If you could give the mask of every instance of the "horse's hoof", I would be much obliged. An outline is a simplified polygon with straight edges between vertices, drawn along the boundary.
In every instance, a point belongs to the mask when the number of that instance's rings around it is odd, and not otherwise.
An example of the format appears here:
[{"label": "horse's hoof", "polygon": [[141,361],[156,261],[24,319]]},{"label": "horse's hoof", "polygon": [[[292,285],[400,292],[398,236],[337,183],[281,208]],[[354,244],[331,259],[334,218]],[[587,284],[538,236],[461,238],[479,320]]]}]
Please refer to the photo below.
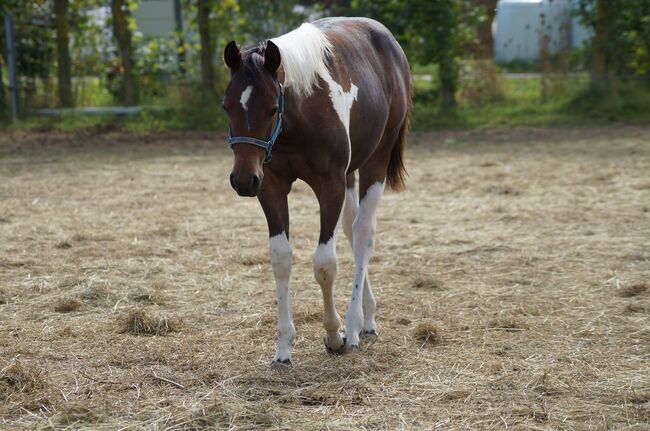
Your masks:
[{"label": "horse's hoof", "polygon": [[271,369],[274,370],[285,370],[290,369],[292,365],[291,361],[288,357],[287,359],[273,360],[271,364]]},{"label": "horse's hoof", "polygon": [[360,340],[363,345],[367,347],[368,346],[372,346],[376,342],[378,338],[378,333],[374,330],[371,330],[367,331],[362,331],[360,334]]},{"label": "horse's hoof", "polygon": [[359,344],[346,344],[345,349],[344,349],[346,353],[351,353],[360,351],[360,347]]},{"label": "horse's hoof", "polygon": [[344,337],[345,347],[344,349],[346,353],[350,353],[359,351],[360,349],[359,343],[358,339],[355,344],[351,343],[348,343],[347,338],[348,337]]},{"label": "horse's hoof", "polygon": [[324,342],[326,349],[326,350],[329,354],[338,355],[345,353],[345,342],[346,340],[344,336],[341,341],[343,341],[340,347],[336,349],[332,348],[329,344],[328,346],[327,338],[324,338]]}]

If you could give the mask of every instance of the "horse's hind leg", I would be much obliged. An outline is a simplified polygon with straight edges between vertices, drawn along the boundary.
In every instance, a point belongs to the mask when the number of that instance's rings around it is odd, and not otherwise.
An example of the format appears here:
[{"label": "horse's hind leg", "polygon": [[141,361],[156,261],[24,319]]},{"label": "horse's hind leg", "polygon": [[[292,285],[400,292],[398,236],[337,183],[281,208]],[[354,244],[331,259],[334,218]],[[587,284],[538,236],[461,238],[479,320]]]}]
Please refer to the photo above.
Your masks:
[{"label": "horse's hind leg", "polygon": [[356,216],[359,203],[358,198],[356,193],[355,176],[354,172],[353,172],[346,175],[346,185],[345,204],[343,214],[343,231],[351,246],[352,246],[353,233],[352,228],[354,220]]},{"label": "horse's hind leg", "polygon": [[[356,191],[355,181],[355,173],[349,173],[346,178],[346,196],[343,217],[343,230],[352,248],[353,245],[353,224],[358,211],[359,203]],[[376,301],[371,289],[367,270],[366,272],[363,285],[362,308],[364,319],[362,330],[360,334],[361,337],[377,336],[375,319]]]},{"label": "horse's hind leg", "polygon": [[385,163],[372,163],[374,156],[360,171],[360,184],[359,189],[360,201],[356,216],[352,225],[352,240],[355,265],[355,276],[353,285],[352,296],[348,312],[346,316],[346,346],[350,348],[357,348],[359,344],[359,335],[365,333],[372,335],[376,334],[376,328],[374,317],[376,306],[375,299],[370,288],[367,275],[369,260],[373,253],[376,222],[376,209],[383,195],[386,172]]}]

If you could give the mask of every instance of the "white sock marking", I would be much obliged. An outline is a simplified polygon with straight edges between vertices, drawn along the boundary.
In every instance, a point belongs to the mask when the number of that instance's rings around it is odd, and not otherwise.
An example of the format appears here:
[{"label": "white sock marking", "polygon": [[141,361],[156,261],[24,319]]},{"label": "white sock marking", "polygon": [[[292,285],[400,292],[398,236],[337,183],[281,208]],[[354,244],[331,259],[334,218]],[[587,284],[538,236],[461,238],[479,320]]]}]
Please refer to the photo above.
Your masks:
[{"label": "white sock marking", "polygon": [[245,111],[248,111],[248,103],[251,96],[253,90],[253,86],[252,85],[248,85],[244,91],[242,93],[240,98],[240,102],[242,106]]},{"label": "white sock marking", "polygon": [[[346,343],[352,346],[359,345],[359,335],[364,325],[363,298],[369,260],[373,253],[376,222],[376,210],[384,190],[384,182],[377,182],[370,187],[361,201],[353,225],[353,251],[355,262],[355,277],[352,290],[352,297],[346,319]],[[374,324],[374,316],[368,316]]]},{"label": "white sock marking", "polygon": [[323,325],[327,333],[326,344],[335,351],[342,347],[343,343],[339,330],[341,322],[335,307],[333,289],[334,282],[337,272],[336,237],[336,228],[333,235],[325,244],[319,244],[315,252],[313,259],[313,263],[314,275],[322,290],[324,311],[323,318]]},{"label": "white sock marking", "polygon": [[276,285],[278,317],[278,343],[274,361],[290,359],[291,355],[290,349],[292,341],[295,336],[295,328],[292,320],[291,311],[291,302],[289,286],[292,262],[292,250],[287,237],[284,232],[274,236],[269,239],[269,244],[270,256]]}]

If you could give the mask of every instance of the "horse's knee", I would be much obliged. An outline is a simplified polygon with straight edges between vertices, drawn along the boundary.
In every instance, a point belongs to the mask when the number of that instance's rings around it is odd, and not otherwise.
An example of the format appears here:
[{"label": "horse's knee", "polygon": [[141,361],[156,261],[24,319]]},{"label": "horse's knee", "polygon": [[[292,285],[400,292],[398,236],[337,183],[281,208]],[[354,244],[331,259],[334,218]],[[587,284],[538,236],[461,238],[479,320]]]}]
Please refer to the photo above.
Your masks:
[{"label": "horse's knee", "polygon": [[319,244],[313,258],[313,268],[316,281],[322,286],[331,285],[336,275],[337,269],[337,259],[335,249],[333,245],[333,240],[331,240],[326,244]]},{"label": "horse's knee", "polygon": [[366,249],[372,250],[374,246],[375,224],[372,220],[365,220],[357,218],[353,224],[352,228],[353,234],[353,250],[356,252]]}]

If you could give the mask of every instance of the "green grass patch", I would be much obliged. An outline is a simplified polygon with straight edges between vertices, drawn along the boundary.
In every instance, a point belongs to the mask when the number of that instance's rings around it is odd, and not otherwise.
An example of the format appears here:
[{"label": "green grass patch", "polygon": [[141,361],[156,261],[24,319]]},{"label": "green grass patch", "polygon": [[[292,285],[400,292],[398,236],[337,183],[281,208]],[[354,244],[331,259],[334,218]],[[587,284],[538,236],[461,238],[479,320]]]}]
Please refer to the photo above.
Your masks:
[{"label": "green grass patch", "polygon": [[[415,81],[415,93],[412,125],[414,130],[425,130],[566,125],[611,122],[626,122],[631,123],[650,122],[650,88],[639,82],[622,82],[611,95],[592,90],[588,75],[582,74],[547,80],[544,84],[539,76],[516,77],[501,75],[497,77],[499,97],[486,100],[475,91],[484,87],[484,81],[464,81],[458,94],[459,104],[453,111],[440,109],[438,84],[434,74],[430,80],[419,79]],[[2,128],[71,130],[85,128],[118,127],[134,132],[189,130],[212,130],[225,131],[227,127],[227,117],[221,108],[218,98],[210,97],[191,85],[171,86],[165,97],[147,101],[157,108],[146,109],[140,114],[128,116],[66,114],[56,117],[27,116],[12,124],[6,122],[0,124]],[[427,67],[417,67],[416,72],[430,72]]]},{"label": "green grass patch", "polygon": [[446,129],[573,125],[608,122],[639,123],[650,122],[650,88],[639,82],[630,82],[620,85],[615,93],[607,94],[593,90],[588,77],[579,75],[561,79],[551,80],[546,83],[546,97],[543,97],[543,83],[538,77],[502,79],[501,84],[503,95],[502,100],[494,103],[476,104],[461,99],[457,107],[452,110],[442,110],[437,99],[434,83],[429,82],[416,82],[416,93],[412,122],[414,130],[433,130]]}]

